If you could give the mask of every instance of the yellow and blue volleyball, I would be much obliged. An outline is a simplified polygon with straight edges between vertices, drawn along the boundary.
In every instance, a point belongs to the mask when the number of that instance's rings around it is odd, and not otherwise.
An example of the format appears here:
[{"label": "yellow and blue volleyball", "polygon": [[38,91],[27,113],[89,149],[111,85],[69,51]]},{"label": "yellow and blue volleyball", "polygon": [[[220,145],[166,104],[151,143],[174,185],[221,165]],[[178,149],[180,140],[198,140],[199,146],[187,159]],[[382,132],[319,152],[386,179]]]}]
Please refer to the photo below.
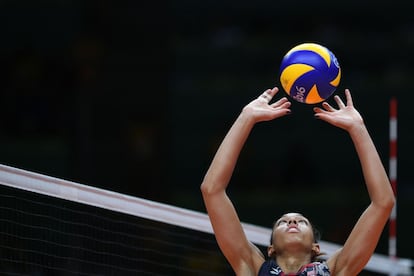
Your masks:
[{"label": "yellow and blue volleyball", "polygon": [[299,102],[309,104],[317,104],[329,98],[335,91],[339,84],[341,77],[341,70],[337,59],[333,53],[327,48],[321,45],[314,43],[304,43],[294,47],[286,53],[282,60],[280,68],[280,79],[282,87],[290,97]]}]

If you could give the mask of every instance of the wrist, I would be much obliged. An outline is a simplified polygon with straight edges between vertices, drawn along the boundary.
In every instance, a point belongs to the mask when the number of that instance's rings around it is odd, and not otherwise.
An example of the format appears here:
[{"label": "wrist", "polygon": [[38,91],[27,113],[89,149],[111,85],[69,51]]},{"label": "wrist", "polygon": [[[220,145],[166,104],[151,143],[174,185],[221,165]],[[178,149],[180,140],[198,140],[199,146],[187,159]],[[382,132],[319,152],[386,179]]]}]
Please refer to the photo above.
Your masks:
[{"label": "wrist", "polygon": [[247,125],[252,126],[257,122],[255,117],[254,114],[254,110],[248,106],[247,106],[243,108],[242,111],[239,115],[238,120],[244,124]]},{"label": "wrist", "polygon": [[349,135],[354,138],[358,138],[358,137],[366,135],[368,132],[366,127],[364,123],[362,121],[361,123],[351,126],[348,130]]}]

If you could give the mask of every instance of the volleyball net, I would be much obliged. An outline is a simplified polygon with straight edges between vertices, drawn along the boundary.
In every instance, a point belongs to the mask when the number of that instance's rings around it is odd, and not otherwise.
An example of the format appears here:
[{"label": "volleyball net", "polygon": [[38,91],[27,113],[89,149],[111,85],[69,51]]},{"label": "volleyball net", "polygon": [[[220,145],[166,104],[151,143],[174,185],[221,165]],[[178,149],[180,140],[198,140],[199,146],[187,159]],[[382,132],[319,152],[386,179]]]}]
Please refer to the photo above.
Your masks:
[{"label": "volleyball net", "polygon": [[[0,271],[5,275],[230,275],[234,274],[217,246],[208,217],[205,213],[190,210],[93,187],[0,164]],[[387,275],[391,271],[398,271],[399,275],[412,275],[412,259],[392,259],[384,255],[374,254],[365,270]],[[246,223],[242,224],[249,239],[265,252],[272,229]],[[341,245],[323,241],[319,245],[328,256],[334,253]]]}]

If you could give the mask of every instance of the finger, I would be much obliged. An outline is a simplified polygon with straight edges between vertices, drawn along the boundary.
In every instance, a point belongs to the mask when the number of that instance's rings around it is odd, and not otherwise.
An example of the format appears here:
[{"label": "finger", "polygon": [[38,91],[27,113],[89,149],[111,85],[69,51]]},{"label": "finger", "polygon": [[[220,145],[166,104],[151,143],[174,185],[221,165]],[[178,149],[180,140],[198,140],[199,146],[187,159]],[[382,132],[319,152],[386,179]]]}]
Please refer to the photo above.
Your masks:
[{"label": "finger", "polygon": [[326,110],[331,112],[336,110],[336,109],[332,107],[329,103],[325,102],[323,102],[322,105],[325,109]]},{"label": "finger", "polygon": [[275,106],[272,105],[273,108],[285,109],[289,109],[291,105],[291,102],[287,101],[285,102],[282,103],[282,104]]},{"label": "finger", "polygon": [[286,97],[284,97],[275,102],[270,105],[273,107],[277,107],[282,105],[287,102],[289,102],[290,105],[290,103]]},{"label": "finger", "polygon": [[265,95],[266,97],[270,97],[271,100],[274,96],[279,90],[277,87],[275,87],[271,89],[266,89],[268,90],[264,91],[262,95]]},{"label": "finger", "polygon": [[262,93],[258,98],[265,102],[269,103],[270,101],[273,97],[272,92],[274,90],[268,89]]},{"label": "finger", "polygon": [[347,106],[353,106],[353,102],[351,94],[349,89],[345,89],[345,93],[347,102]]},{"label": "finger", "polygon": [[278,87],[275,87],[271,89],[268,93],[272,98],[279,90]]},{"label": "finger", "polygon": [[315,113],[322,113],[327,112],[319,107],[314,107],[313,110]]},{"label": "finger", "polygon": [[323,119],[325,115],[326,113],[327,115],[328,111],[321,109],[323,108],[318,107],[314,107],[313,109],[314,113],[314,117],[318,119]]},{"label": "finger", "polygon": [[345,105],[342,100],[337,94],[336,96],[335,94],[334,99],[340,109],[345,108]]}]

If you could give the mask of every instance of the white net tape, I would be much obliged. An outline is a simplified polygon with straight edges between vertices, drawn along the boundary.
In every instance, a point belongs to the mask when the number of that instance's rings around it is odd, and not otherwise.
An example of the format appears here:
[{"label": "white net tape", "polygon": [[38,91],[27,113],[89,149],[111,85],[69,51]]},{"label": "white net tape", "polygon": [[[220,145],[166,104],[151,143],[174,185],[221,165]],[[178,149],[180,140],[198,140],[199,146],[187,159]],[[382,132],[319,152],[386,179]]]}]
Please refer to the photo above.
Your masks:
[{"label": "white net tape", "polygon": [[[207,215],[203,213],[156,202],[97,188],[73,182],[44,175],[8,166],[0,165],[0,184],[24,190],[93,206],[130,215],[208,233],[213,233],[212,228]],[[378,254],[374,254],[366,267],[366,270],[385,274],[408,275],[413,275],[411,269],[413,265],[413,261],[409,259],[398,258],[393,260],[387,256]],[[249,239],[254,243],[261,246],[267,246],[272,229],[246,223],[242,223]],[[320,245],[327,256],[333,254],[341,245],[324,241],[320,241]]]}]

